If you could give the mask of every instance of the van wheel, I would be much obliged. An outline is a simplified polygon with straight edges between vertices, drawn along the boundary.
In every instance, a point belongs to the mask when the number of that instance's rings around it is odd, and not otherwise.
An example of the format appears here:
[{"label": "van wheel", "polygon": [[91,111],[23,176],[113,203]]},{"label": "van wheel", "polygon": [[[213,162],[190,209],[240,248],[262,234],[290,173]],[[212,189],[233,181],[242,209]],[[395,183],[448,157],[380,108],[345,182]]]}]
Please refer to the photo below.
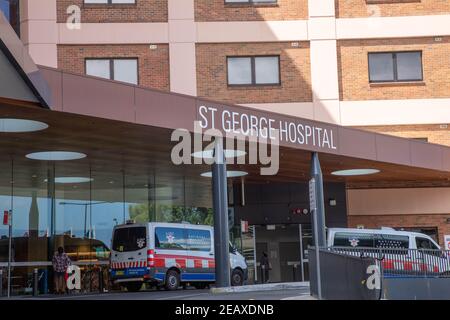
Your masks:
[{"label": "van wheel", "polygon": [[231,276],[231,285],[234,286],[242,286],[244,281],[244,275],[242,271],[238,269],[234,269]]},{"label": "van wheel", "polygon": [[142,286],[142,283],[140,282],[133,282],[125,284],[127,291],[132,292],[136,292],[140,290]]},{"label": "van wheel", "polygon": [[180,277],[178,272],[174,270],[169,270],[166,275],[165,287],[166,289],[171,291],[173,290],[177,290],[180,285]]}]

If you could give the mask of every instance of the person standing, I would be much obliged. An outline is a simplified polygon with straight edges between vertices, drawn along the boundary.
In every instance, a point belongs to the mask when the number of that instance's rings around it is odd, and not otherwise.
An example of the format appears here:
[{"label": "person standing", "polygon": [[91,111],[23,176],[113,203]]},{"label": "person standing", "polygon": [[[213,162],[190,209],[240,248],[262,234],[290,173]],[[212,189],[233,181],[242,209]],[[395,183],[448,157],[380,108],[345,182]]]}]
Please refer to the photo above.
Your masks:
[{"label": "person standing", "polygon": [[263,252],[263,253],[260,260],[260,264],[262,272],[262,283],[264,283],[268,282],[269,278],[270,263],[266,252]]},{"label": "person standing", "polygon": [[55,286],[55,290],[56,294],[64,294],[66,290],[65,277],[66,272],[68,267],[71,263],[70,259],[64,251],[64,247],[58,247],[58,249],[55,253],[52,261],[54,274]]}]

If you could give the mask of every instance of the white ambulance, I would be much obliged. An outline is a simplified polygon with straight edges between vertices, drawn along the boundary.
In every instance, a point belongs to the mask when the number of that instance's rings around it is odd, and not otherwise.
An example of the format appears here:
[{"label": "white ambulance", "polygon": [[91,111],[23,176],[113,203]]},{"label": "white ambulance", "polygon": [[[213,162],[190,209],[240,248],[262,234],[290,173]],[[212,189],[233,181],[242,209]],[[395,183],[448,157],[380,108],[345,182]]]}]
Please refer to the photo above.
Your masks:
[{"label": "white ambulance", "polygon": [[[213,228],[205,225],[194,225],[186,223],[157,223],[137,224],[131,221],[126,224],[116,226],[113,230],[110,270],[111,277],[114,283],[126,287],[128,291],[138,291],[144,282],[159,288],[163,286],[168,290],[175,290],[181,286],[192,285],[198,288],[205,288],[210,284],[215,282],[214,237]],[[247,265],[243,256],[230,244],[230,252],[231,282],[233,286],[242,285],[247,278]]]},{"label": "white ambulance", "polygon": [[405,231],[398,231],[388,227],[384,227],[380,229],[328,228],[328,235],[327,244],[330,249],[334,251],[354,255],[364,255],[382,258],[381,264],[385,274],[392,273],[395,277],[399,274],[438,274],[450,276],[450,251],[443,250],[430,236],[420,233]]}]

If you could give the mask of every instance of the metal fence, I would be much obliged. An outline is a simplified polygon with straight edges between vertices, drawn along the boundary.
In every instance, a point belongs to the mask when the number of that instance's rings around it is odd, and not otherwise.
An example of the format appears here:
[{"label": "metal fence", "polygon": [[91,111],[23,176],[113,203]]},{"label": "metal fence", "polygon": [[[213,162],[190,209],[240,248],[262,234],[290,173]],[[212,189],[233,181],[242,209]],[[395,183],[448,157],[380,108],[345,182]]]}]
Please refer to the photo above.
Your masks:
[{"label": "metal fence", "polygon": [[[372,287],[367,285],[369,275],[368,272],[372,266],[376,266],[376,259],[372,257],[368,256],[361,257],[353,253],[349,254],[341,252],[334,252],[325,248],[320,248],[319,253],[320,261],[321,295],[322,299],[333,300],[378,300],[381,296],[381,287]],[[316,252],[314,247],[309,247],[309,254],[310,286],[311,295],[318,298],[318,280],[316,266]]]},{"label": "metal fence", "polygon": [[360,247],[356,248],[344,247],[330,247],[325,250],[337,253],[361,257],[370,257],[375,259],[380,271],[382,277],[387,278],[392,277],[396,278],[403,277],[417,277],[450,278],[450,251],[442,250],[420,249],[392,248],[366,248]]}]

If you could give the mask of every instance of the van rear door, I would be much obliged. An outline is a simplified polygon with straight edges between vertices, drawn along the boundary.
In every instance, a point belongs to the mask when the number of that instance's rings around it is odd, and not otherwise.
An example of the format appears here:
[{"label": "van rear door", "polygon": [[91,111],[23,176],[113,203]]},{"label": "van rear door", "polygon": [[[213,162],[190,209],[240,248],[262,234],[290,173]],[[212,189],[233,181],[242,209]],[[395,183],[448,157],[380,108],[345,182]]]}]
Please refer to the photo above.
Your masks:
[{"label": "van rear door", "polygon": [[117,273],[117,276],[127,276],[140,275],[146,271],[147,263],[147,226],[143,225],[131,225],[129,226],[119,227],[114,230],[112,245],[111,264],[111,269],[124,269],[125,271]]},{"label": "van rear door", "polygon": [[214,252],[212,228],[199,227],[187,225],[186,231],[188,242],[188,250],[187,271],[182,280],[187,281],[196,281],[200,282],[204,281],[209,282],[215,281],[215,267]]}]

